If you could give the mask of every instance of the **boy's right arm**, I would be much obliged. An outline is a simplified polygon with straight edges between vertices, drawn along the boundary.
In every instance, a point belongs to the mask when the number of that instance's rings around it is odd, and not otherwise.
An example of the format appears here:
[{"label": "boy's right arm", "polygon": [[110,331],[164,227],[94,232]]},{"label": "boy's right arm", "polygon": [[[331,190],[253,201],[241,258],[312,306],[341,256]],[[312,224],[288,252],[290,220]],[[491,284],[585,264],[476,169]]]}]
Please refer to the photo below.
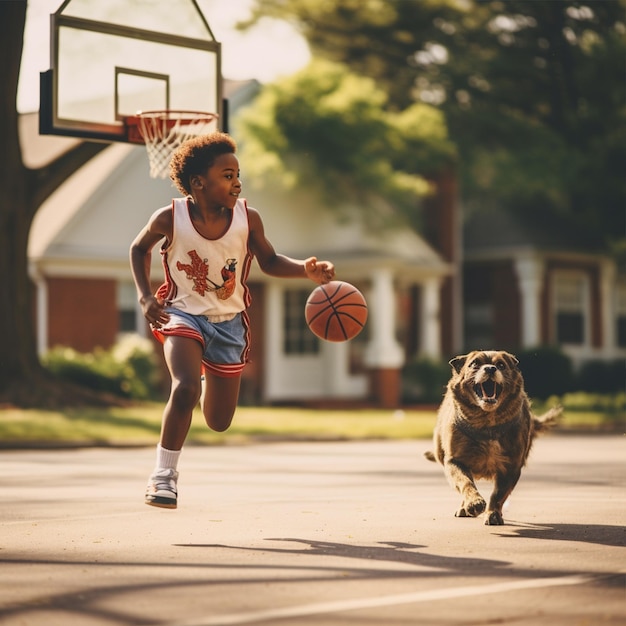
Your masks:
[{"label": "boy's right arm", "polygon": [[130,265],[140,304],[145,317],[152,324],[158,326],[162,323],[166,323],[169,317],[163,310],[164,303],[153,295],[150,274],[152,250],[157,243],[165,238],[170,242],[172,234],[172,207],[166,207],[155,212],[133,241],[130,247]]}]

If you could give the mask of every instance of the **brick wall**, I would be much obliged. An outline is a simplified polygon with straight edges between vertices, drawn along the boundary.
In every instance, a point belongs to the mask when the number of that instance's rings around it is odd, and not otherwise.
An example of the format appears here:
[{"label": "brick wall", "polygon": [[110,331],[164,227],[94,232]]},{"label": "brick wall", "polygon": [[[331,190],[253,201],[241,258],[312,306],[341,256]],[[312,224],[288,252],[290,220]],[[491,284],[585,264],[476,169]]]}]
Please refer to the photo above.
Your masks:
[{"label": "brick wall", "polygon": [[115,280],[109,279],[79,278],[55,278],[48,278],[48,343],[51,348],[59,345],[71,347],[80,352],[91,352],[97,345],[107,349],[115,343],[118,330],[117,292]]}]

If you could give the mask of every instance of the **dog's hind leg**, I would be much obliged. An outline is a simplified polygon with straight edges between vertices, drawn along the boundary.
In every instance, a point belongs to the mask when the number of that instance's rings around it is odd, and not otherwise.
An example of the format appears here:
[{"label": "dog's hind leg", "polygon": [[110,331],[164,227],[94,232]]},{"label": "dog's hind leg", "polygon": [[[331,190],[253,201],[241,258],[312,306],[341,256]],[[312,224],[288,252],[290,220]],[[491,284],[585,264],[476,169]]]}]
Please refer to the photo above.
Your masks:
[{"label": "dog's hind leg", "polygon": [[461,463],[454,459],[448,459],[443,466],[449,483],[463,496],[463,501],[460,508],[455,515],[457,517],[475,517],[481,514],[486,508],[486,502],[479,493],[470,470]]},{"label": "dog's hind leg", "polygon": [[494,489],[490,497],[489,505],[486,512],[485,525],[503,525],[504,523],[502,512],[504,503],[511,493],[516,485],[521,475],[521,471],[511,472],[496,475]]}]

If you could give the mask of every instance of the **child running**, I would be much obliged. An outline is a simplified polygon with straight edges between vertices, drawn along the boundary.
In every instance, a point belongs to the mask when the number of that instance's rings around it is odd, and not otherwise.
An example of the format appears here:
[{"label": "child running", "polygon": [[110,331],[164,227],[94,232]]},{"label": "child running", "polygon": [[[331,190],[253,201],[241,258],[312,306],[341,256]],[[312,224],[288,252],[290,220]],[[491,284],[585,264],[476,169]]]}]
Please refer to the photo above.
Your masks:
[{"label": "child running", "polygon": [[[155,336],[162,342],[165,360],[171,377],[170,395],[164,410],[155,468],[150,477],[145,496],[145,504],[172,509],[177,507],[178,460],[191,424],[193,410],[200,400],[205,420],[211,429],[221,432],[229,428],[237,405],[242,371],[247,361],[250,348],[249,322],[247,312],[251,299],[246,282],[253,256],[266,274],[278,277],[307,277],[319,285],[334,278],[334,264],[311,257],[304,260],[293,259],[277,253],[266,237],[261,216],[240,197],[242,188],[235,142],[227,133],[215,132],[185,142],[172,155],[169,175],[184,198],[173,199],[172,205],[156,210],[131,244],[130,263],[142,310]],[[162,242],[160,250],[165,274],[165,283],[153,295],[150,277],[151,253],[157,242]]]}]

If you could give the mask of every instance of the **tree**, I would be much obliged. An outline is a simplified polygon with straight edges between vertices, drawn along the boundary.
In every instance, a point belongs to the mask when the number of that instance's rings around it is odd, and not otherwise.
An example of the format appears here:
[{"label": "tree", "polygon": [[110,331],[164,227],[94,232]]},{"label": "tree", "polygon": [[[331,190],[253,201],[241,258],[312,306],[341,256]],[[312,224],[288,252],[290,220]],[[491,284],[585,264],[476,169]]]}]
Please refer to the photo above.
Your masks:
[{"label": "tree", "polygon": [[402,110],[419,100],[436,106],[444,112],[452,140],[457,144],[464,205],[467,213],[507,209],[532,228],[536,224],[555,233],[566,233],[569,241],[582,249],[605,251],[624,247],[624,201],[626,196],[623,173],[626,162],[626,109],[623,97],[623,82],[626,47],[624,12],[626,0],[564,1],[498,0],[405,0],[398,2],[335,0],[314,3],[307,0],[262,0],[252,21],[266,15],[292,20],[305,36],[316,54],[347,64],[356,73],[373,78],[389,95],[388,108]]},{"label": "tree", "polygon": [[[241,115],[238,130],[243,138],[242,159],[258,180],[271,179],[273,185],[277,184],[278,172],[283,172],[283,185],[296,184],[319,190],[329,208],[340,211],[346,204],[355,204],[360,207],[362,217],[374,227],[379,228],[399,218],[416,226],[419,222],[419,200],[431,192],[431,185],[427,178],[453,162],[457,154],[448,137],[442,114],[430,105],[415,103],[400,112],[386,110],[387,96],[371,79],[357,76],[338,64],[320,61],[294,75],[265,88],[250,109]],[[396,209],[395,214],[384,208],[391,205]]]},{"label": "tree", "polygon": [[28,273],[27,250],[29,231],[37,210],[44,200],[74,171],[104,148],[107,144],[81,143],[44,167],[33,169],[27,168],[23,162],[18,133],[17,92],[27,5],[26,1],[0,2],[0,82],[3,86],[0,101],[0,144],[5,152],[0,175],[0,280],[3,286],[3,302],[0,308],[0,326],[3,330],[3,349],[0,358],[0,403],[27,406],[47,406],[99,400],[94,395],[74,389],[70,390],[49,376],[40,363],[37,355],[33,316],[34,305],[32,285]]}]

